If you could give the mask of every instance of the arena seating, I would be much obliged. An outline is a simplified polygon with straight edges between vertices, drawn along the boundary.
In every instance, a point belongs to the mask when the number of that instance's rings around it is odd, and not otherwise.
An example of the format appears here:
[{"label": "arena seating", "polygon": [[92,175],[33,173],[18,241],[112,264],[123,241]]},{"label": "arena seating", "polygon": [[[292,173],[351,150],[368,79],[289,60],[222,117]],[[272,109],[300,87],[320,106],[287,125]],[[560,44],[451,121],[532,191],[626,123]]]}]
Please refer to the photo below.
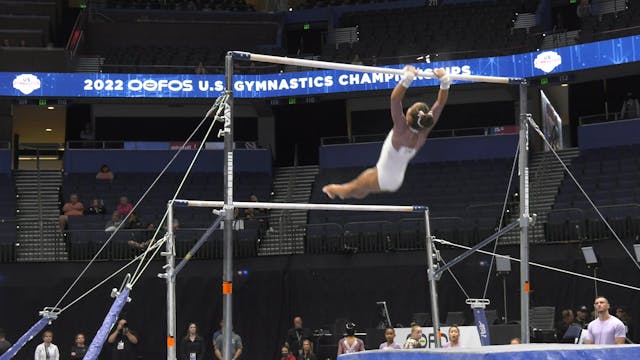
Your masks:
[{"label": "arena seating", "polygon": [[137,9],[158,10],[175,10],[198,11],[212,11],[216,10],[231,11],[254,11],[253,6],[242,0],[203,0],[196,1],[190,0],[186,1],[178,0],[170,0],[166,1],[154,0],[109,0],[106,5],[111,8]]},{"label": "arena seating", "polygon": [[581,20],[581,30],[579,36],[579,42],[590,42],[625,36],[636,35],[640,32],[640,7],[636,6],[632,6],[628,9],[620,12],[603,14],[602,16],[593,16],[587,17]]},{"label": "arena seating", "polygon": [[[350,202],[369,204],[413,205],[420,204],[428,205],[431,211],[433,232],[436,236],[458,242],[472,244],[492,234],[497,226],[500,218],[505,192],[507,187],[512,159],[413,164],[409,167],[402,188],[396,193],[373,195],[363,200]],[[394,250],[407,250],[424,248],[424,225],[423,214],[334,212],[311,211],[309,215],[306,249],[308,253],[342,252],[376,252]],[[328,183],[348,181],[364,169],[359,168],[323,169],[315,182],[312,194],[312,202],[324,202],[328,199],[321,191],[322,186]],[[512,193],[516,190],[512,187]]]},{"label": "arena seating", "polygon": [[[618,234],[624,239],[634,239],[638,236],[640,228],[640,194],[638,190],[640,183],[640,145],[625,146],[586,150],[582,151],[580,156],[572,161],[571,170],[603,214],[609,221]],[[561,186],[552,211],[549,215],[549,222],[547,230],[547,238],[551,241],[580,240],[595,240],[612,237],[588,202],[571,179],[567,177]]]},{"label": "arena seating", "polygon": [[525,31],[512,31],[516,7],[508,4],[502,5],[491,2],[482,5],[466,4],[436,7],[427,7],[378,11],[367,11],[345,14],[342,18],[342,27],[358,26],[360,40],[351,47],[345,46],[334,51],[328,46],[323,54],[329,61],[351,60],[357,53],[360,58],[367,59],[376,56],[379,62],[385,62],[384,58],[418,54],[423,51],[431,54],[457,52],[454,58],[479,57],[478,49],[485,53],[489,50],[503,49],[504,54],[533,50],[538,46],[539,39],[535,36],[528,36]]},{"label": "arena seating", "polygon": [[50,0],[43,0],[39,1],[0,1],[0,46],[25,47],[41,47],[47,45],[51,40],[51,31],[55,30],[56,20],[56,1]]},{"label": "arena seating", "polygon": [[[63,188],[65,199],[72,193],[77,193],[87,209],[93,197],[105,200],[106,214],[99,216],[78,216],[69,218],[67,237],[71,260],[81,260],[93,255],[95,251],[107,238],[110,234],[104,231],[105,225],[111,218],[111,213],[116,209],[119,196],[127,195],[133,204],[140,197],[150,184],[155,174],[117,173],[113,182],[96,180],[94,174],[67,174],[64,179]],[[175,216],[179,221],[180,227],[176,235],[178,254],[183,255],[214,220],[211,209],[201,208],[175,208]],[[173,195],[181,179],[180,174],[166,174],[135,211],[144,223],[158,224],[166,209],[166,202]],[[193,173],[183,188],[180,197],[198,199],[222,199],[222,173]],[[236,186],[234,196],[238,199],[248,199],[250,194],[256,194],[259,199],[268,199],[271,186],[271,178],[268,174],[258,173],[239,173],[235,176]],[[117,234],[109,251],[104,258],[119,259],[131,258],[135,251],[126,245],[128,240],[144,241],[150,238],[152,231],[142,230],[126,230]],[[235,230],[238,240],[235,245],[238,256],[254,256],[256,251],[256,240],[261,229],[256,221],[244,221],[244,229]],[[208,258],[221,256],[221,232],[219,229],[201,251],[200,255]],[[160,230],[161,236],[165,230]]]},{"label": "arena seating", "polygon": [[14,254],[16,238],[16,225],[15,221],[16,203],[16,199],[15,184],[12,176],[7,174],[0,174],[0,262],[10,262],[14,260]]}]

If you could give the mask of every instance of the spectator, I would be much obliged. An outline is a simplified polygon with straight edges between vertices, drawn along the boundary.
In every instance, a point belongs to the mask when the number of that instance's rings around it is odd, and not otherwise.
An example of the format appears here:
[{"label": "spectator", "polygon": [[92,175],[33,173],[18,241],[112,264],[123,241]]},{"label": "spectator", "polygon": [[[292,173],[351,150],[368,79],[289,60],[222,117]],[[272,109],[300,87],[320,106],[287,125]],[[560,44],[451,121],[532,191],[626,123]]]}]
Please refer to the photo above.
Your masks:
[{"label": "spectator", "polygon": [[87,214],[92,215],[102,215],[106,213],[106,210],[104,206],[103,200],[98,198],[94,198],[91,202],[91,206],[89,208],[87,212]]},{"label": "spectator", "polygon": [[562,318],[560,322],[555,327],[557,339],[562,339],[564,335],[570,326],[576,324],[575,319],[572,309],[564,309],[561,314]]},{"label": "spectator", "polygon": [[298,357],[297,360],[317,360],[317,358],[313,351],[313,345],[310,339],[306,339],[303,341],[302,352]]},{"label": "spectator", "polygon": [[145,229],[146,227],[144,223],[138,217],[136,212],[131,212],[125,226],[125,229]]},{"label": "spectator", "polygon": [[337,354],[340,355],[350,353],[365,351],[365,346],[363,341],[355,336],[356,325],[352,323],[346,323],[346,336],[339,341],[338,346],[338,350]]},{"label": "spectator", "polygon": [[403,346],[404,349],[421,348],[426,347],[426,340],[423,336],[422,332],[422,328],[418,325],[413,325],[411,329],[411,333],[409,339],[408,337]]},{"label": "spectator", "polygon": [[67,222],[68,222],[69,216],[79,216],[84,214],[84,206],[78,199],[78,194],[71,194],[69,202],[68,202],[63,206],[62,211],[63,214],[59,216],[60,230],[63,231],[66,226]]},{"label": "spectator", "polygon": [[202,75],[206,74],[206,70],[202,62],[199,62],[197,68],[196,66],[195,73],[198,74],[202,74]]},{"label": "spectator", "polygon": [[117,323],[117,328],[109,335],[107,342],[112,345],[111,352],[111,360],[132,360],[136,359],[135,352],[135,347],[138,343],[138,339],[134,332],[129,329],[127,320],[124,318],[120,318]]},{"label": "spectator", "polygon": [[225,320],[221,319],[219,325],[220,326],[219,329],[214,332],[212,339],[212,343],[215,348],[215,343],[217,338],[221,335],[222,331],[222,329],[224,326],[224,321]]},{"label": "spectator", "polygon": [[117,210],[121,217],[124,219],[131,211],[133,207],[126,196],[121,196],[117,208]]},{"label": "spectator", "polygon": [[296,360],[296,358],[290,351],[289,347],[286,344],[281,347],[281,356],[280,360]]},{"label": "spectator", "polygon": [[[128,241],[128,245],[132,247],[137,248],[143,249],[147,247],[151,242],[151,239],[150,239],[143,242],[139,242],[132,240]],[[173,220],[173,228],[174,232],[179,229],[179,220],[175,217]],[[150,230],[154,228],[153,224],[149,224],[146,228]],[[165,224],[165,233],[167,228]],[[156,239],[162,238],[160,237],[156,237]]]},{"label": "spectator", "polygon": [[[82,130],[81,131],[79,136],[81,140],[85,140],[90,141],[95,139],[95,134],[93,130],[93,126],[91,121],[88,121],[85,125],[84,129]],[[91,144],[86,144],[89,145]]]},{"label": "spectator", "polygon": [[6,334],[4,329],[0,329],[0,355],[4,354],[11,346],[12,345],[6,338]]},{"label": "spectator", "polygon": [[112,214],[111,220],[106,223],[105,227],[105,231],[107,232],[111,232],[115,231],[122,222],[122,220],[118,211],[114,211]]},{"label": "spectator", "polygon": [[623,105],[621,109],[621,118],[625,119],[640,118],[640,103],[636,97],[630,92],[628,92],[624,100]]},{"label": "spectator", "polygon": [[625,326],[626,330],[627,337],[631,339],[635,342],[634,340],[635,334],[633,330],[632,323],[631,315],[630,314],[626,307],[622,306],[618,306],[616,309],[615,316],[622,321]]},{"label": "spectator", "polygon": [[379,347],[380,350],[384,350],[401,349],[401,345],[394,343],[395,337],[395,329],[391,327],[387,327],[385,331],[385,336],[386,342],[382,343]]},{"label": "spectator", "polygon": [[[247,219],[264,219],[265,214],[264,213],[263,209],[246,208],[245,210],[244,208],[244,217]],[[255,194],[251,194],[249,198],[250,203],[251,202],[258,202],[258,198]]]},{"label": "spectator", "polygon": [[577,13],[578,18],[582,19],[586,17],[591,16],[591,5],[589,4],[589,0],[581,0],[577,7],[576,13]]},{"label": "spectator", "polygon": [[[243,344],[240,336],[236,334],[232,330],[232,350],[233,354],[232,356],[232,360],[236,360],[239,359],[242,353]],[[215,358],[219,360],[223,360],[223,354],[224,334],[224,330],[222,327],[220,335],[216,339],[214,345],[214,352]]]},{"label": "spectator", "polygon": [[359,57],[360,56],[356,53],[354,56],[354,57],[351,63],[355,65],[363,65],[363,63]]},{"label": "spectator", "polygon": [[302,353],[302,347],[304,339],[312,339],[313,334],[310,328],[303,328],[303,322],[300,316],[296,316],[293,320],[293,327],[287,331],[286,343],[289,348],[295,357]]},{"label": "spectator", "polygon": [[587,327],[589,323],[592,319],[590,317],[587,306],[583,305],[577,310],[576,315],[576,317],[575,322],[580,325],[581,325],[583,329],[587,329]]},{"label": "spectator", "polygon": [[624,324],[616,317],[609,314],[610,305],[608,301],[605,297],[597,297],[594,303],[594,307],[597,314],[597,318],[589,323],[585,337],[585,344],[624,344],[626,337],[626,330]]},{"label": "spectator", "polygon": [[101,167],[99,172],[96,175],[96,179],[99,180],[107,180],[111,181],[115,178],[113,173],[108,166],[106,164]]},{"label": "spectator", "polygon": [[75,344],[71,347],[70,358],[72,360],[78,360],[83,359],[88,349],[85,344],[85,337],[83,333],[78,333],[75,338],[74,343]]},{"label": "spectator", "polygon": [[449,327],[448,333],[449,341],[441,346],[444,348],[454,348],[461,347],[461,345],[459,342],[460,331],[458,326],[454,324]]},{"label": "spectator", "polygon": [[194,323],[190,323],[188,327],[188,331],[186,336],[182,340],[180,350],[180,360],[199,360],[204,359],[206,351],[205,347],[205,343],[203,339],[198,334],[197,329],[197,325]]},{"label": "spectator", "polygon": [[520,338],[516,337],[510,340],[510,344],[513,345],[517,345],[521,344],[521,342]]},{"label": "spectator", "polygon": [[45,331],[42,337],[43,341],[44,342],[37,346],[35,351],[34,360],[59,360],[60,356],[59,351],[56,345],[52,343],[53,337],[53,333],[50,331]]}]

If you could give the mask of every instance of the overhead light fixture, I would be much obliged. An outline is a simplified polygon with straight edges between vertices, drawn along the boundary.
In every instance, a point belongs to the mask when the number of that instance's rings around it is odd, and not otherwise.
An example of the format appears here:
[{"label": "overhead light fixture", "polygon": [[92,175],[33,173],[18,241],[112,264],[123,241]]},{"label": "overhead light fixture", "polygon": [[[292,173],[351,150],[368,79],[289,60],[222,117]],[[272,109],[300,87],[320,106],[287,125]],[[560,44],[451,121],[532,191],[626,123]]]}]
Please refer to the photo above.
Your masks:
[{"label": "overhead light fixture", "polygon": [[568,84],[566,83],[562,83],[561,86],[564,87],[568,87]]},{"label": "overhead light fixture", "polygon": [[48,106],[47,109],[49,110],[53,110],[56,108],[53,106]]},{"label": "overhead light fixture", "polygon": [[592,246],[588,246],[590,247],[582,247],[581,249],[586,263],[588,267],[598,267],[599,263],[599,260]]},{"label": "overhead light fixture", "polygon": [[50,128],[46,128],[45,131],[48,132],[52,132],[52,129]]},{"label": "overhead light fixture", "polygon": [[640,262],[640,244],[634,244],[634,249],[637,261]]}]

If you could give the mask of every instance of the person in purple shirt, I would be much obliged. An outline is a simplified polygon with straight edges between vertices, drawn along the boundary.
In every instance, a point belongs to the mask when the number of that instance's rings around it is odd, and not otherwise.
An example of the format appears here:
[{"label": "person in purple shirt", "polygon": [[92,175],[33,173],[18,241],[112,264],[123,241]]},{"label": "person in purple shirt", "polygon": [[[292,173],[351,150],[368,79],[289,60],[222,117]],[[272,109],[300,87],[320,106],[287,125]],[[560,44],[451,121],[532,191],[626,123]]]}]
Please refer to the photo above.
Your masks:
[{"label": "person in purple shirt", "polygon": [[386,350],[401,349],[400,345],[394,342],[396,334],[395,333],[395,329],[391,327],[387,327],[385,331],[385,336],[386,342],[382,343],[379,347],[380,350]]},{"label": "person in purple shirt", "polygon": [[585,337],[584,344],[624,344],[626,337],[626,330],[622,321],[609,313],[610,305],[608,301],[605,297],[600,296],[595,299],[594,307],[597,314],[597,318],[589,323]]},{"label": "person in purple shirt", "polygon": [[460,331],[457,325],[453,324],[455,325],[451,325],[448,331],[448,335],[449,341],[441,346],[444,348],[452,348],[461,347],[461,345],[459,342]]}]

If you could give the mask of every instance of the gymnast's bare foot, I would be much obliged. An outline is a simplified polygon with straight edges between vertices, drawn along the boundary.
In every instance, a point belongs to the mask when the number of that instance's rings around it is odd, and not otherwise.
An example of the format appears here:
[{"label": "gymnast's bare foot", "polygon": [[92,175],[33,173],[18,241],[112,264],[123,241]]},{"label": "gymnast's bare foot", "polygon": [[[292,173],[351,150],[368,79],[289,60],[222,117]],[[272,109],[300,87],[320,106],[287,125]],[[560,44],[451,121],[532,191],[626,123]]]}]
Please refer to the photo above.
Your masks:
[{"label": "gymnast's bare foot", "polygon": [[344,195],[345,190],[343,185],[331,184],[323,187],[322,190],[330,199],[335,199],[337,195],[340,199],[344,199],[345,197],[345,193]]}]

